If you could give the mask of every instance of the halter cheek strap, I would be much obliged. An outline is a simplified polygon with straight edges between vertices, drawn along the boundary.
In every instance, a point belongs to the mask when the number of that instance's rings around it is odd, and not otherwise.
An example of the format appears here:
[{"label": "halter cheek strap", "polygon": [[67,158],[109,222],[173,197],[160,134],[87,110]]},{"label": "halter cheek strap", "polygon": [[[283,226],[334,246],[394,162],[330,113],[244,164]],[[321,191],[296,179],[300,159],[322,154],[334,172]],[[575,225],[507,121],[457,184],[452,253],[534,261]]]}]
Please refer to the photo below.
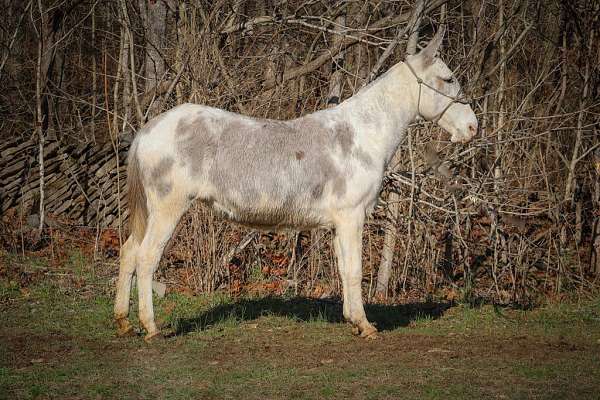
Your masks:
[{"label": "halter cheek strap", "polygon": [[419,86],[418,99],[417,110],[419,115],[423,118],[420,108],[422,88],[423,85],[436,92],[452,100],[442,111],[431,121],[437,124],[450,107],[455,103],[470,104],[470,102],[458,97],[450,96],[442,92],[436,88],[423,81],[423,79],[418,76],[413,68],[408,61],[404,61],[404,63],[408,68],[416,79]]}]

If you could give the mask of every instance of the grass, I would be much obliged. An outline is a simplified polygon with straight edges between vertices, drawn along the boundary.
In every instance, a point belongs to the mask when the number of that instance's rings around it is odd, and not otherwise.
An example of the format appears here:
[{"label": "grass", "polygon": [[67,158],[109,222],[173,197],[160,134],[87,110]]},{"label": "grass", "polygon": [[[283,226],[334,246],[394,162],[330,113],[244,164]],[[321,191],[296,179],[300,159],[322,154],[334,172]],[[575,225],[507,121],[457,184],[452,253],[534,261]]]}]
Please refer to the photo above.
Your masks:
[{"label": "grass", "polygon": [[[417,304],[392,306],[370,305],[366,312],[382,331],[379,340],[368,341],[353,337],[348,326],[341,321],[341,306],[338,302],[287,297],[252,297],[234,298],[221,294],[191,297],[173,293],[155,301],[157,317],[172,335],[161,342],[148,346],[139,338],[115,338],[112,323],[112,271],[90,271],[82,254],[73,254],[64,267],[72,274],[41,279],[24,287],[14,280],[0,278],[0,399],[82,398],[255,399],[480,399],[515,399],[598,398],[600,391],[600,298],[574,304],[551,305],[530,311],[442,304]],[[20,260],[42,269],[45,264],[40,260]]]}]

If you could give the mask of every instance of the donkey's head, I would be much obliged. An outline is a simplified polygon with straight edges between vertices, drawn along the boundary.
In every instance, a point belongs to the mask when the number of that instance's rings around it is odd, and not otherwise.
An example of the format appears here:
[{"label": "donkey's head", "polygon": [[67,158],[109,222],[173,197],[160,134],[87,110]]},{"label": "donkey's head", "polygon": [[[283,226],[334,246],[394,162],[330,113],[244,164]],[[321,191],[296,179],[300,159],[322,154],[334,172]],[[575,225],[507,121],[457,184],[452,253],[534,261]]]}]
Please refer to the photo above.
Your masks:
[{"label": "donkey's head", "polygon": [[460,84],[446,64],[436,56],[444,35],[446,27],[442,26],[430,43],[419,54],[407,56],[405,63],[410,71],[411,78],[415,80],[416,84],[410,86],[416,89],[415,96],[419,115],[426,120],[435,122],[442,128],[451,134],[451,142],[469,142],[477,132],[478,123],[474,112],[468,103],[461,98],[462,94]]}]

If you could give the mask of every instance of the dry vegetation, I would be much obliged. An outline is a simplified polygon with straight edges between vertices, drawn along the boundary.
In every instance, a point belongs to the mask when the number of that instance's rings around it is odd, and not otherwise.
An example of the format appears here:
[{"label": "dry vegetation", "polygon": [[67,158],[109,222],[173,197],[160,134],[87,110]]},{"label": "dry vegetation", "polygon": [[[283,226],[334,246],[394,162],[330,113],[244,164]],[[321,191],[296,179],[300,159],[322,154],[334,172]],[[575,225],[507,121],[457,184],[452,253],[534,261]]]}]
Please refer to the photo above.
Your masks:
[{"label": "dry vegetation", "polygon": [[[387,177],[380,205],[369,222],[364,239],[364,284],[369,300],[435,297],[477,299],[529,305],[543,297],[592,292],[600,281],[600,172],[599,99],[600,65],[599,26],[600,5],[597,1],[431,0],[423,2],[422,13],[416,14],[418,0],[319,1],[309,0],[203,1],[3,0],[0,112],[0,204],[3,215],[3,245],[11,251],[21,251],[40,239],[27,241],[23,226],[43,226],[42,243],[56,227],[90,226],[103,246],[119,241],[126,230],[125,177],[124,158],[128,144],[140,125],[159,112],[182,102],[202,103],[255,116],[283,119],[303,115],[349,97],[374,76],[403,59],[410,36],[425,43],[442,22],[449,26],[442,56],[456,72],[480,119],[481,132],[472,143],[463,147],[451,145],[442,130],[427,123],[415,125]],[[199,205],[184,217],[177,237],[166,257],[167,275],[174,285],[196,292],[220,289],[300,293],[321,298],[340,292],[327,232],[256,234],[221,221]],[[389,281],[378,279],[383,247],[392,246]],[[101,233],[106,227],[116,230],[114,235]]]}]

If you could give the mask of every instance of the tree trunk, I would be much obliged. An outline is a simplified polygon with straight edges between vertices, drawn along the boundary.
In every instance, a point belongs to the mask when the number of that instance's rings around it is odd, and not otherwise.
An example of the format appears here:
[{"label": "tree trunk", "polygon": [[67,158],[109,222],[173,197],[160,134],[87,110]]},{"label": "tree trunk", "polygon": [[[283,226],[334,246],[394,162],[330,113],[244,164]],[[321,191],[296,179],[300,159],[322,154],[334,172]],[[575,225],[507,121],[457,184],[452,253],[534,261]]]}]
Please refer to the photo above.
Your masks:
[{"label": "tree trunk", "polygon": [[[596,179],[594,185],[594,197],[593,199],[595,214],[593,225],[592,242],[592,262],[591,269],[596,278],[600,277],[600,148],[596,148],[594,156],[594,161],[595,171]],[[595,131],[596,145],[600,145],[600,141],[598,138],[599,131],[598,133],[596,128]]]},{"label": "tree trunk", "polygon": [[[590,59],[592,56],[589,50],[586,58],[585,69],[583,77],[583,88],[577,121],[576,136],[571,159],[568,165],[568,171],[565,189],[564,200],[569,208],[569,212],[571,212],[575,199],[576,173],[576,168],[578,163],[582,158],[580,155],[580,150],[582,146],[583,136],[583,126],[584,122],[586,105],[589,89],[590,67]],[[579,216],[575,229],[575,240],[577,244],[581,241],[582,231],[581,216],[580,212],[576,214]],[[567,242],[567,237],[566,226],[561,229],[561,244],[564,246]],[[594,30],[591,30],[588,44],[588,49],[592,49],[594,40]]]},{"label": "tree trunk", "polygon": [[[156,91],[160,84],[165,79],[165,65],[163,55],[166,45],[165,41],[166,27],[167,7],[163,1],[139,0],[139,6],[145,33],[145,48],[146,52],[145,65],[145,95],[147,96],[153,92],[152,96],[156,97]],[[161,111],[158,108],[159,102],[153,102],[146,113],[149,119]]]},{"label": "tree trunk", "polygon": [[45,172],[44,151],[47,131],[52,119],[51,108],[51,102],[45,94],[55,54],[56,46],[55,47],[56,36],[62,24],[63,16],[63,11],[59,8],[54,9],[52,16],[48,15],[48,11],[43,8],[42,1],[38,0],[38,10],[40,14],[40,26],[38,40],[38,53],[36,69],[36,128],[38,140],[39,191],[39,235],[41,236],[44,227],[45,211]]},{"label": "tree trunk", "polygon": [[[388,220],[386,221],[384,241],[381,260],[378,271],[377,282],[375,293],[376,298],[383,299],[387,298],[392,266],[395,250],[397,235],[397,226],[399,207],[399,195],[395,192],[390,192],[388,199],[389,208],[388,211]],[[424,9],[424,0],[418,0],[413,11],[413,15],[410,22],[414,21],[414,24],[408,24],[411,31],[407,45],[406,54],[415,54],[419,35],[419,29]],[[399,162],[399,152],[392,159],[391,165],[394,166]],[[410,136],[413,133],[409,131],[406,136]],[[412,162],[412,146],[410,146],[411,157]],[[413,191],[415,186],[413,182],[412,189]],[[413,171],[413,180],[414,182],[414,169]],[[405,32],[399,33],[399,36]]]},{"label": "tree trunk", "polygon": [[[341,51],[333,57],[331,65],[331,72],[329,82],[329,89],[327,99],[327,107],[334,107],[340,103],[343,90],[343,76],[344,78],[343,70],[346,51]],[[335,30],[339,32],[346,26],[346,15],[345,11],[335,19]],[[333,46],[335,48],[341,46],[344,37],[335,33],[332,38]]]},{"label": "tree trunk", "polygon": [[44,209],[44,136],[42,108],[42,86],[45,86],[47,70],[42,71],[42,60],[44,52],[44,48],[43,44],[44,40],[43,33],[45,31],[46,23],[45,12],[42,7],[41,0],[38,0],[38,6],[40,14],[42,29],[40,29],[40,36],[38,39],[38,52],[36,74],[36,127],[39,144],[38,154],[39,160],[39,221],[38,234],[40,239],[43,231],[45,214]]}]

